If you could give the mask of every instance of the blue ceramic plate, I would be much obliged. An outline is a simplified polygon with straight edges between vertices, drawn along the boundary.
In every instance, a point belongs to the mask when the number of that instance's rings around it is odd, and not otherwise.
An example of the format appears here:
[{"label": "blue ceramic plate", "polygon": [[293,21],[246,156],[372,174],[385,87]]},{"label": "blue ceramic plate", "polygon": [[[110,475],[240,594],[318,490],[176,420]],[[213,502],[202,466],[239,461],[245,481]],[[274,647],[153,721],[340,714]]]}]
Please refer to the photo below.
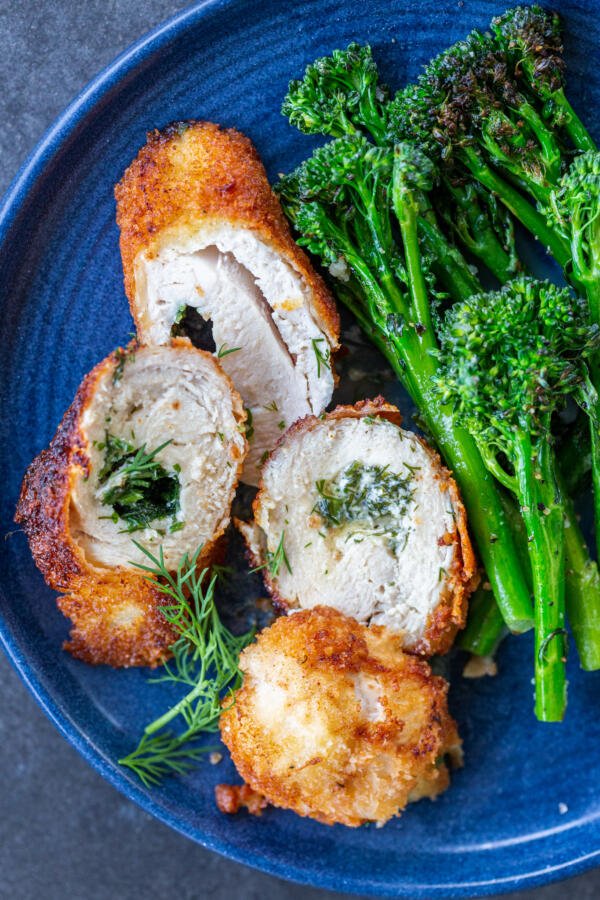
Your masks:
[{"label": "blue ceramic plate", "polygon": [[[371,42],[388,83],[399,86],[434,53],[505,7],[489,2],[309,0],[293,5],[272,0],[215,0],[190,9],[140,41],[94,81],[55,124],[14,183],[0,215],[0,290],[2,531],[9,531],[23,471],[34,455],[47,444],[84,373],[117,344],[126,341],[132,326],[123,290],[112,187],[145,139],[146,130],[189,117],[208,118],[245,131],[255,142],[272,177],[296,164],[307,151],[309,140],[294,131],[278,113],[289,78],[299,75],[310,60],[354,39]],[[434,804],[423,801],[381,830],[330,828],[272,809],[259,818],[222,816],[214,807],[213,786],[235,776],[230,762],[202,766],[190,778],[169,780],[159,789],[147,791],[114,762],[134,745],[144,724],[165,703],[158,686],[148,686],[145,672],[95,669],[76,662],[60,649],[68,628],[31,560],[23,534],[2,542],[0,631],[7,651],[36,698],[69,741],[114,785],[154,815],[191,838],[234,859],[290,879],[341,890],[395,897],[465,897],[536,885],[590,868],[600,856],[600,674],[581,676],[574,656],[569,662],[569,711],[564,726],[537,725],[532,715],[531,644],[527,638],[507,640],[499,655],[500,676],[468,683],[455,676],[450,700],[465,742],[466,766],[454,776],[452,788]],[[561,3],[566,22],[570,94],[590,125],[600,106],[600,80],[595,59],[600,36],[592,0]]]}]

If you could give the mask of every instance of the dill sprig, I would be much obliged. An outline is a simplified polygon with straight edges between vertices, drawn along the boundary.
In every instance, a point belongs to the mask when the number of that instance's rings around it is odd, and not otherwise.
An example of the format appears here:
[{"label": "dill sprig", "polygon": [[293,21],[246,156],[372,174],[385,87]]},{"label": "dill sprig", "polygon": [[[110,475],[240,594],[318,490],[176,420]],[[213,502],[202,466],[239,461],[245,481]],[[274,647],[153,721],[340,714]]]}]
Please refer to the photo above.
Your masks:
[{"label": "dill sprig", "polygon": [[317,362],[317,377],[321,377],[321,368],[322,366],[327,369],[331,369],[331,352],[328,346],[325,350],[324,353],[319,346],[320,343],[326,343],[325,338],[318,338],[316,339],[312,339],[311,343]]},{"label": "dill sprig", "polygon": [[267,568],[272,576],[276,577],[282,565],[285,565],[289,573],[292,574],[292,569],[285,550],[284,539],[285,541],[285,531],[282,531],[280,539],[276,550],[272,552],[267,549],[266,554],[266,562],[252,569],[251,572],[253,573],[261,570]]},{"label": "dill sprig", "polygon": [[236,347],[228,348],[226,343],[222,344],[217,351],[217,358],[221,359],[229,355],[239,351],[242,347]]},{"label": "dill sprig", "polygon": [[[162,546],[157,557],[140,544],[134,541],[152,565],[134,564],[147,574],[146,579],[169,599],[161,612],[178,636],[171,648],[173,658],[163,666],[162,673],[150,681],[175,683],[188,689],[180,700],[147,726],[137,747],[133,752],[120,759],[119,763],[131,769],[147,787],[157,784],[164,776],[187,773],[209,748],[197,744],[204,734],[217,732],[223,697],[231,698],[241,683],[241,674],[238,665],[239,654],[254,636],[253,630],[239,637],[234,636],[221,622],[214,601],[215,584],[220,576],[215,572],[208,582],[209,569],[198,570],[198,561],[202,546],[191,556],[185,554],[174,573],[169,572],[165,565]],[[178,732],[168,727],[176,721],[182,724]]]}]

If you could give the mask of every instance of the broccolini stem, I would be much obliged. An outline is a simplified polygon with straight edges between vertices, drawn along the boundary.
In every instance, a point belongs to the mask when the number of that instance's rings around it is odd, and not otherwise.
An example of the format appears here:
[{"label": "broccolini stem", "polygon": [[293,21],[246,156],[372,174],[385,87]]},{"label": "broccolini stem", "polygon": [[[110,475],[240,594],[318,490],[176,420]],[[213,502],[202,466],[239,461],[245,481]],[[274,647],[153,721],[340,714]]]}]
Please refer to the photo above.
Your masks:
[{"label": "broccolini stem", "polygon": [[403,190],[400,181],[396,176],[398,170],[395,163],[392,185],[392,205],[400,227],[403,243],[408,284],[416,321],[413,323],[422,346],[429,351],[435,348],[436,344],[431,316],[427,287],[422,269],[418,233],[418,220],[419,210],[413,191],[409,192]]},{"label": "broccolini stem", "polygon": [[592,150],[596,150],[597,146],[586,128],[566,97],[563,87],[553,93],[552,98],[553,102],[561,109],[564,115],[563,126],[576,148],[582,151]]},{"label": "broccolini stem", "polygon": [[[445,185],[447,190],[453,197],[462,216],[467,223],[467,229],[457,228],[459,237],[465,247],[483,263],[502,284],[506,283],[515,273],[515,261],[502,245],[490,223],[489,216],[484,213],[472,188],[453,184],[446,178]],[[448,217],[452,216],[453,210],[449,209]]]},{"label": "broccolini stem", "polygon": [[[560,175],[562,156],[554,133],[548,129],[543,120],[529,103],[524,103],[519,106],[519,113],[529,124],[539,141],[542,151],[541,155],[546,167],[546,178],[551,184],[555,184]],[[550,189],[546,188],[546,199]],[[539,199],[544,202],[542,194]]]},{"label": "broccolini stem", "polygon": [[484,187],[496,194],[513,215],[541,242],[544,247],[548,248],[561,267],[565,268],[570,261],[571,255],[568,242],[555,232],[547,223],[545,217],[534,208],[518,191],[486,165],[469,146],[462,149],[462,157],[471,174],[478,179]]},{"label": "broccolini stem", "polygon": [[421,216],[418,223],[419,232],[425,251],[432,259],[432,265],[436,275],[455,302],[466,299],[481,291],[481,285],[461,255],[446,238],[437,226]]},{"label": "broccolini stem", "polygon": [[[567,617],[573,633],[579,656],[581,667],[588,671],[600,670],[600,574],[597,563],[590,558],[588,549],[576,516],[573,502],[570,497],[563,492],[563,500],[565,519],[565,592]],[[562,482],[559,473],[559,485],[562,492]]]},{"label": "broccolini stem", "polygon": [[592,476],[594,508],[595,531],[597,554],[600,560],[600,435],[599,431],[600,425],[600,404],[597,404],[597,408],[595,414],[589,417],[590,435],[591,439],[590,444],[592,467]]},{"label": "broccolini stem", "polygon": [[469,598],[469,615],[466,628],[461,634],[458,641],[458,647],[479,656],[493,656],[504,637],[508,632],[501,613],[495,600],[492,590],[481,587]]},{"label": "broccolini stem", "polygon": [[539,721],[554,722],[563,720],[566,705],[566,676],[565,671],[566,651],[564,569],[564,514],[562,500],[555,476],[553,455],[548,441],[541,439],[535,449],[530,434],[524,433],[515,436],[516,455],[515,468],[521,511],[526,527],[533,583],[535,618],[535,712]]},{"label": "broccolini stem", "polygon": [[[576,516],[573,502],[566,491],[563,471],[557,471],[557,477],[563,500],[565,534],[565,597],[567,618],[572,630],[582,669],[589,671],[600,669],[600,573],[596,562],[592,560]],[[459,640],[459,645],[464,649],[479,655],[491,655],[505,634],[505,627],[499,609],[495,614],[491,607],[495,602],[492,593],[481,588],[470,601],[469,617],[466,628]],[[507,495],[504,506],[509,521],[513,527],[517,550],[528,556],[523,521],[514,502]]]},{"label": "broccolini stem", "polygon": [[[491,584],[506,625],[512,632],[523,632],[530,629],[533,623],[533,611],[526,579],[512,533],[503,508],[496,483],[484,464],[478,449],[471,435],[458,425],[450,408],[441,406],[430,379],[420,378],[412,397],[424,417],[427,427],[458,484],[465,503],[472,532],[476,536],[479,555]],[[417,372],[422,362],[410,367]]]},{"label": "broccolini stem", "polygon": [[576,497],[584,488],[589,486],[589,477],[592,466],[590,432],[590,424],[587,415],[580,413],[568,434],[557,449],[557,458],[561,476],[561,486],[565,494]]}]

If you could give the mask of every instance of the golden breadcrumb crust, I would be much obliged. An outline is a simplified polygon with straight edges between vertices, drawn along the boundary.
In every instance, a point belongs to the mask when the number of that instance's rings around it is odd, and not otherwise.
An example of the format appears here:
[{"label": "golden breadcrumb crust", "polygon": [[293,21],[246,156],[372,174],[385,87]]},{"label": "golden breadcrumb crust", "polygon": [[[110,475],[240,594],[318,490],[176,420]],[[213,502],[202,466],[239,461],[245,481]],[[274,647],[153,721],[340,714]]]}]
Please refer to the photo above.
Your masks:
[{"label": "golden breadcrumb crust", "polygon": [[401,650],[401,638],[380,626],[365,627],[330,607],[317,607],[277,619],[242,653],[240,663],[244,676],[243,685],[221,716],[221,733],[238,771],[251,790],[265,797],[268,802],[329,824],[357,826],[371,820],[381,824],[401,812],[409,801],[426,796],[433,798],[449,785],[449,773],[443,758],[447,753],[460,760],[460,740],[447,708],[447,682],[432,674],[427,662]]},{"label": "golden breadcrumb crust", "polygon": [[278,200],[270,187],[264,167],[250,139],[234,129],[224,129],[210,122],[190,121],[176,123],[147,134],[147,141],[116,186],[117,222],[121,232],[120,243],[126,293],[139,334],[143,336],[149,326],[147,311],[137,306],[134,269],[136,258],[142,250],[150,257],[170,241],[171,234],[188,230],[191,235],[201,222],[224,222],[254,231],[258,237],[288,261],[304,279],[311,291],[313,313],[335,350],[339,335],[339,318],[335,302],[320,276],[314,271],[307,257],[294,241]]},{"label": "golden breadcrumb crust", "polygon": [[[449,492],[454,513],[455,529],[444,536],[444,543],[453,545],[454,550],[452,562],[448,569],[444,590],[436,607],[429,616],[423,638],[410,651],[426,656],[446,653],[452,645],[458,631],[465,626],[468,609],[468,598],[479,583],[480,577],[473,547],[468,532],[466,511],[457,485],[448,469],[444,467],[438,453],[433,450],[425,440],[417,438],[430,457],[441,490]],[[350,418],[376,417],[384,418],[400,428],[402,421],[400,410],[379,396],[373,399],[360,401],[353,405],[339,405],[332,411],[320,417],[308,416],[295,422],[280,439],[269,457],[278,447],[296,434],[307,432],[319,427],[323,421],[332,421]],[[272,576],[268,568],[261,568],[264,582],[276,606],[285,612],[291,608],[290,601],[279,593],[278,580]],[[260,510],[266,488],[261,477],[258,492],[253,502],[254,520],[260,521]],[[256,558],[248,545],[247,550],[252,567],[264,566],[265,560]]]},{"label": "golden breadcrumb crust", "polygon": [[[57,599],[57,605],[74,626],[64,647],[78,658],[90,664],[105,664],[116,667],[161,665],[167,658],[175,636],[160,611],[166,597],[148,582],[141,573],[122,567],[109,569],[90,563],[72,535],[70,521],[71,494],[77,479],[90,473],[90,464],[86,439],[81,428],[82,417],[92,402],[99,381],[121,364],[124,355],[137,349],[134,342],[124,350],[119,348],[102,361],[85,377],[48,448],[42,451],[29,466],[24,477],[15,517],[26,533],[34,560],[48,585],[62,594]],[[209,564],[217,550],[220,534],[216,534],[212,542],[205,545],[198,563],[200,568]],[[225,376],[212,355],[193,348],[185,338],[171,341],[174,348],[203,354]],[[244,418],[240,398],[235,394],[239,402],[240,423]],[[238,464],[238,478],[243,464],[243,457]]]}]

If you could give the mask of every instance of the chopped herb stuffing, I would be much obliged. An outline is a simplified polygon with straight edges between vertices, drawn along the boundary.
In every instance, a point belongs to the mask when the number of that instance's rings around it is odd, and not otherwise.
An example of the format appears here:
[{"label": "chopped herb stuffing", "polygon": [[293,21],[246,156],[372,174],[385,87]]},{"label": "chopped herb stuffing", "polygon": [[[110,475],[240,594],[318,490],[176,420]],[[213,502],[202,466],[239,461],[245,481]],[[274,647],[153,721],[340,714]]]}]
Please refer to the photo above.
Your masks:
[{"label": "chopped herb stuffing", "polygon": [[[107,432],[104,442],[96,445],[97,449],[104,452],[104,463],[98,474],[98,485],[104,488],[100,501],[114,510],[110,517],[115,521],[123,520],[126,527],[122,530],[129,533],[145,528],[155,521],[175,516],[179,509],[180,482],[176,471],[168,472],[156,459],[157,454],[171,442],[165,442],[149,453],[144,446],[137,448],[125,440]],[[184,522],[173,521],[170,527],[171,533],[184,527]]]},{"label": "chopped herb stuffing", "polygon": [[414,493],[413,473],[403,476],[389,470],[388,466],[368,465],[357,461],[344,468],[334,479],[317,481],[315,485],[319,496],[313,509],[323,520],[328,529],[350,525],[361,525],[359,532],[352,530],[353,535],[365,530],[373,534],[391,536],[396,544],[401,536],[406,536],[407,524],[403,521]]}]

